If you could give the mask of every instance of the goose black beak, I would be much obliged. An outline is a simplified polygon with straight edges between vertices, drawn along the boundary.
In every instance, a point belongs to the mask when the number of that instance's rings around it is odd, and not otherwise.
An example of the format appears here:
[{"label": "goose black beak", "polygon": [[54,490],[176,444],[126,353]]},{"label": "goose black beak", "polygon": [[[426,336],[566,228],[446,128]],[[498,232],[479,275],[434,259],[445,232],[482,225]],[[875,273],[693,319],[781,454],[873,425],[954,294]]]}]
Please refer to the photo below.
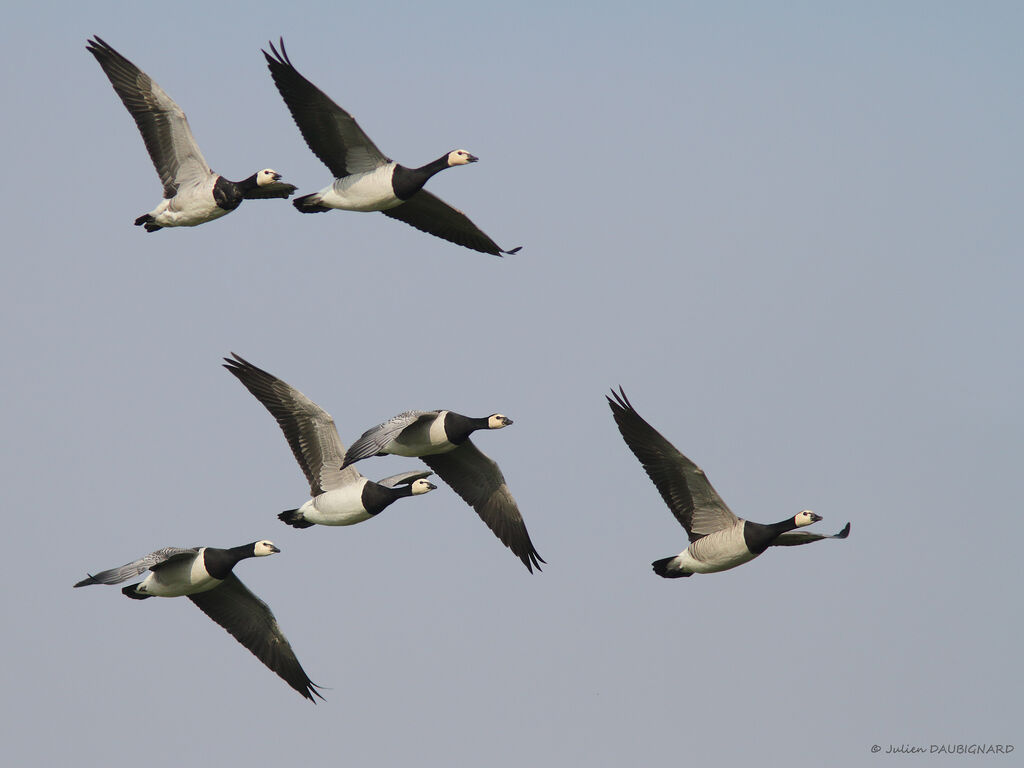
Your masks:
[{"label": "goose black beak", "polygon": [[820,521],[824,518],[822,516],[814,513],[812,513],[811,516],[812,517],[812,521],[816,523]]},{"label": "goose black beak", "polygon": [[471,154],[467,154],[467,162],[471,163],[478,162],[479,158]]},{"label": "goose black beak", "polygon": [[427,486],[430,490],[434,490],[438,488],[437,487],[434,483],[427,482]]},{"label": "goose black beak", "polygon": [[282,551],[275,545],[270,545],[270,548],[273,553],[279,553]]},{"label": "goose black beak", "polygon": [[276,173],[274,174],[273,175],[273,180],[276,181],[280,181],[282,177],[280,173]]}]

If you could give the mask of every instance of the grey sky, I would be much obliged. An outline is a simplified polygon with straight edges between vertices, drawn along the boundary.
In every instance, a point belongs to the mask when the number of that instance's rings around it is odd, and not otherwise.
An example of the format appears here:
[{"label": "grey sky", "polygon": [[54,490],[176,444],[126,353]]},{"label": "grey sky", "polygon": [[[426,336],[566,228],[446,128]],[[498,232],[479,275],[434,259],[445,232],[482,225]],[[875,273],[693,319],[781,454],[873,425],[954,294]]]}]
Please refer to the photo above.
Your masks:
[{"label": "grey sky", "polygon": [[[1016,482],[1022,451],[1021,261],[1023,12],[1017,3],[701,4],[632,3],[605,9],[524,1],[493,12],[475,4],[179,3],[146,8],[116,3],[20,7],[5,16],[3,281],[5,554],[4,752],[18,765],[236,764],[505,766],[702,764],[873,765],[914,758],[870,754],[872,744],[1010,743],[1021,753],[1021,519]],[[159,202],[160,186],[134,124],[84,45],[96,33],[147,72],[181,104],[209,163],[233,180],[270,165],[307,194],[331,177],[304,144],[267,72],[259,48],[283,34],[295,66],[352,113],[385,153],[416,166],[458,146],[482,162],[442,173],[428,187],[518,255],[499,259],[456,247],[377,214],[301,215],[282,201],[251,201],[220,222],[148,235],[131,222]],[[446,486],[353,528],[291,530],[274,516],[305,501],[309,489],[272,417],[218,363],[233,350],[297,387],[333,414],[344,442],[402,409],[448,407],[474,416],[503,411],[515,426],[475,440],[502,468],[547,567],[532,577]],[[849,540],[775,551],[735,571],[672,582],[655,577],[649,562],[678,552],[687,540],[617,432],[603,395],[620,383],[640,413],[702,467],[737,515],[769,523],[809,507],[826,518],[811,529],[830,534],[852,521]],[[311,678],[330,688],[313,708],[186,600],[127,601],[115,588],[70,589],[77,579],[164,546],[231,545],[269,537],[283,554],[240,564],[237,575],[271,606]],[[419,466],[416,460],[387,457],[364,462],[374,478]],[[925,757],[929,765],[962,764],[964,758]]]}]

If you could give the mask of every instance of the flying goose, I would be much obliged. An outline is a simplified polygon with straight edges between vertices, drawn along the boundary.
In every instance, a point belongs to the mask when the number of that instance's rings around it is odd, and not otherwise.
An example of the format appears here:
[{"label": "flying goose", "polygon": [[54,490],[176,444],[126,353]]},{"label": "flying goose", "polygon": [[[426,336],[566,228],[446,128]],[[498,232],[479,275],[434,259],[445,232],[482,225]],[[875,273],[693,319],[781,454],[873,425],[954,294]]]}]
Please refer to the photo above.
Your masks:
[{"label": "flying goose", "polygon": [[122,101],[136,122],[150,156],[163,185],[163,200],[154,210],[137,218],[134,223],[143,226],[148,233],[166,227],[195,226],[223,216],[237,208],[244,199],[288,198],[297,188],[293,185],[281,182],[281,175],[271,169],[264,169],[239,182],[233,182],[213,172],[205,161],[189,127],[185,114],[159,85],[96,35],[86,47],[99,63]]},{"label": "flying goose", "polygon": [[266,556],[281,552],[271,541],[263,540],[227,549],[204,547],[183,548],[166,547],[120,567],[102,571],[74,584],[75,588],[95,584],[117,584],[150,570],[149,575],[143,581],[122,587],[122,593],[130,598],[140,600],[155,596],[164,597],[188,596],[190,600],[300,694],[315,703],[314,695],[324,699],[304,671],[268,606],[246,587],[233,572],[235,565],[243,559]]},{"label": "flying goose", "polygon": [[232,352],[232,358],[224,358],[225,366],[267,409],[277,420],[299,464],[309,481],[311,498],[299,508],[285,511],[278,515],[279,519],[295,528],[306,528],[314,525],[343,526],[363,522],[378,514],[397,499],[429,492],[437,487],[424,479],[434,473],[422,470],[406,472],[375,482],[368,480],[354,466],[342,470],[341,463],[345,452],[331,416],[299,391]]},{"label": "flying goose", "polygon": [[535,550],[518,507],[507,486],[498,465],[480,451],[469,438],[472,432],[482,429],[500,429],[514,422],[498,412],[482,418],[472,418],[447,410],[406,411],[367,431],[351,445],[341,467],[348,468],[353,463],[369,456],[390,454],[420,458],[458,493],[460,497],[474,509],[497,537],[519,557],[530,572],[545,562]]},{"label": "flying goose", "polygon": [[331,184],[318,192],[297,198],[292,202],[300,212],[309,213],[338,209],[356,211],[380,211],[388,216],[405,222],[420,230],[473,250],[495,255],[514,254],[521,249],[503,250],[464,214],[422,188],[430,177],[446,168],[475,162],[479,159],[463,149],[454,150],[419,168],[408,168],[394,162],[380,151],[348,112],[341,108],[294,68],[286,52],[282,38],[280,54],[271,42],[270,53],[263,51],[274,81],[309,147],[336,177]]},{"label": "flying goose", "polygon": [[849,521],[839,533],[830,536],[792,530],[820,521],[822,517],[806,509],[790,518],[768,526],[736,517],[718,495],[701,469],[681,453],[636,412],[620,386],[619,393],[613,392],[607,399],[623,439],[639,460],[676,518],[688,533],[690,545],[676,556],[660,559],[651,563],[655,572],[665,578],[687,577],[694,573],[709,573],[727,570],[752,560],[771,546],[793,546],[829,538],[846,539],[850,529]]}]

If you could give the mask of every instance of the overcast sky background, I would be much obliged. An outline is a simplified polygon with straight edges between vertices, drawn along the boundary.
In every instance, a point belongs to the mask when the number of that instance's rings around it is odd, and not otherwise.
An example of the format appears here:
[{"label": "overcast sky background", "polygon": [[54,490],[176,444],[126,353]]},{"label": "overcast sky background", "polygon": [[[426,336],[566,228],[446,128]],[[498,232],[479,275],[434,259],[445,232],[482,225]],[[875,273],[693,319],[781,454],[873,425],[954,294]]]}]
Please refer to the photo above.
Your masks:
[{"label": "overcast sky background", "polygon": [[[311,3],[23,4],[5,13],[3,240],[3,485],[5,489],[3,750],[12,765],[444,765],[459,766],[715,764],[872,765],[913,759],[870,754],[871,745],[1014,744],[1021,754],[1020,472],[1022,451],[1022,24],[1019,3],[625,4],[613,8],[523,1],[490,11],[475,3]],[[259,49],[282,34],[296,67],[354,115],[384,153],[412,166],[464,147],[482,162],[435,176],[428,186],[517,255],[500,259],[460,248],[377,214],[300,215],[286,202],[257,200],[206,226],[147,234],[131,222],[159,202],[160,186],[135,125],[84,45],[96,33],[151,75],[184,109],[208,162],[232,180],[270,165],[308,194],[331,178],[305,145],[269,76]],[[218,364],[232,350],[299,388],[334,416],[344,442],[403,409],[450,408],[473,416],[503,411],[516,425],[474,440],[503,470],[547,567],[532,577],[447,486],[352,528],[289,529],[274,517],[309,498],[306,483],[271,415]],[[617,432],[603,396],[620,383],[643,416],[704,469],[737,515],[768,523],[813,508],[823,534],[853,523],[850,539],[776,550],[735,571],[674,581],[656,578],[649,562],[679,552],[687,539]],[[75,580],[165,546],[230,546],[270,537],[283,554],[240,564],[237,575],[269,605],[326,702],[312,707],[186,600],[127,601],[116,588],[70,589]],[[417,460],[387,456],[360,465],[373,479],[419,466]]]}]

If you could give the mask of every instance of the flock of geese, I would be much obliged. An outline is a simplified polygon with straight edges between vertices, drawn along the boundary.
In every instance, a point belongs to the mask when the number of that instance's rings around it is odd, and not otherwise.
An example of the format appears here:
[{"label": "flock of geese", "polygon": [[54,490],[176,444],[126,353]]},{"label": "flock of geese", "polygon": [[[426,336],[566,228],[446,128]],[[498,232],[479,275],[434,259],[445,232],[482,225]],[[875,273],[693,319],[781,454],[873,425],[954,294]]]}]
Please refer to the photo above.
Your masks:
[{"label": "flock of geese", "polygon": [[[370,520],[400,498],[419,496],[438,488],[426,478],[436,475],[462,498],[530,573],[545,563],[530,538],[524,519],[497,463],[478,449],[470,438],[475,431],[503,429],[514,422],[500,412],[474,418],[448,410],[406,411],[365,431],[346,451],[330,414],[289,384],[233,353],[223,365],[274,416],[310,486],[310,497],[301,506],[279,513],[279,520],[294,528],[353,525]],[[423,189],[430,177],[447,168],[478,161],[466,150],[456,149],[417,169],[401,165],[384,156],[353,118],[294,68],[282,42],[263,52],[272,77],[308,146],[332,173],[335,179],[320,191],[296,198],[292,203],[303,214],[330,210],[377,211],[458,245],[497,256],[516,253],[520,248],[502,249],[463,213]],[[735,517],[701,470],[637,413],[621,388],[607,398],[616,426],[690,539],[681,553],[652,562],[656,574],[671,579],[728,570],[754,559],[773,546],[790,546],[849,536],[850,524],[831,536],[795,530],[823,519],[808,509],[771,525]],[[212,171],[202,156],[182,109],[146,74],[97,36],[86,44],[135,121],[164,188],[161,203],[134,221],[151,233],[169,227],[200,225],[228,214],[247,199],[289,198],[297,189],[269,167],[235,183]],[[323,698],[303,669],[268,606],[246,587],[232,571],[240,561],[281,552],[271,541],[262,540],[226,549],[210,547],[165,547],[122,566],[88,576],[74,585],[119,584],[149,571],[146,577],[121,589],[131,599],[186,596],[306,699]],[[375,482],[362,475],[354,465],[362,459],[383,454],[421,459],[427,468],[407,470]]]}]

